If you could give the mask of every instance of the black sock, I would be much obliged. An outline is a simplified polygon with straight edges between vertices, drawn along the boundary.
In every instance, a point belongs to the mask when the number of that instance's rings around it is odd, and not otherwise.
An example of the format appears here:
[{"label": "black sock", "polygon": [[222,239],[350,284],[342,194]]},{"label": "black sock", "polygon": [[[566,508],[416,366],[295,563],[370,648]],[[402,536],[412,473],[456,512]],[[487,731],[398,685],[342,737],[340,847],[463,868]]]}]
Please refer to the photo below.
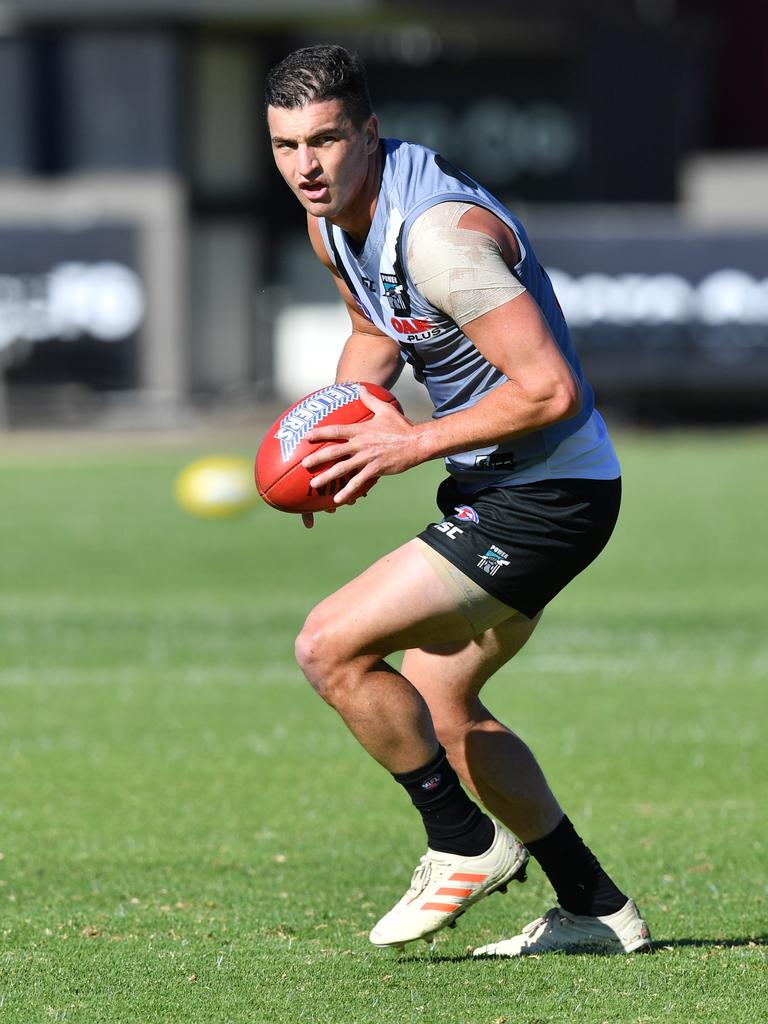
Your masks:
[{"label": "black sock", "polygon": [[560,906],[574,914],[594,916],[602,916],[614,913],[621,909],[627,901],[627,896],[620,891],[603,869],[594,855],[578,835],[568,817],[564,816],[556,828],[548,835],[538,840],[526,843],[528,850],[541,866],[555,890]]},{"label": "black sock", "polygon": [[490,847],[494,838],[494,824],[468,796],[462,788],[456,774],[447,759],[444,748],[440,747],[436,756],[423,768],[405,773],[393,773],[393,777],[406,789],[414,805],[421,814],[427,834],[428,845],[432,850],[474,856],[485,853]]}]

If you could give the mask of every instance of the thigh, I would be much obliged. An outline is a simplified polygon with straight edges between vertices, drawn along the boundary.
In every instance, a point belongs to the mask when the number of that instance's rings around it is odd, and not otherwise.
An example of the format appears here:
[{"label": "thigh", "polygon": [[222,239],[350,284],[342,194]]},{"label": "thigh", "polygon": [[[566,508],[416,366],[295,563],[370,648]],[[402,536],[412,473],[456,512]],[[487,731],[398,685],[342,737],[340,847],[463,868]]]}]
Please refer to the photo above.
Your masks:
[{"label": "thigh", "polygon": [[461,643],[474,635],[473,627],[461,608],[455,592],[436,572],[421,552],[419,541],[412,540],[379,560],[363,573],[320,603],[310,616],[315,627],[324,632],[332,631],[348,654],[374,654],[380,656],[411,648],[445,643],[447,639]]},{"label": "thigh", "polygon": [[436,726],[445,720],[482,716],[486,713],[479,700],[480,691],[487,681],[525,645],[541,618],[541,613],[530,619],[521,614],[513,613],[512,617],[480,635],[449,643],[425,645],[406,651],[401,672],[420,692],[428,705]]}]

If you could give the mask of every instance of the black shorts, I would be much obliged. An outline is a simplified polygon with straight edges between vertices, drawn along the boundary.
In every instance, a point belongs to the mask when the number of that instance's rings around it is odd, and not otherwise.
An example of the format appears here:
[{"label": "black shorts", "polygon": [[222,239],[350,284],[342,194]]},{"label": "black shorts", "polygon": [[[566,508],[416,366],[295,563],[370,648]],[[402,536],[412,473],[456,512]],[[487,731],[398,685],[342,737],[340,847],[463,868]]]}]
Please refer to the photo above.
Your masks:
[{"label": "black shorts", "polygon": [[450,476],[437,490],[437,503],[445,518],[441,523],[432,523],[418,536],[486,591],[530,618],[534,617],[560,590],[593,561],[607,543],[617,520],[621,497],[621,480],[558,479],[502,488],[493,487],[463,496]]}]

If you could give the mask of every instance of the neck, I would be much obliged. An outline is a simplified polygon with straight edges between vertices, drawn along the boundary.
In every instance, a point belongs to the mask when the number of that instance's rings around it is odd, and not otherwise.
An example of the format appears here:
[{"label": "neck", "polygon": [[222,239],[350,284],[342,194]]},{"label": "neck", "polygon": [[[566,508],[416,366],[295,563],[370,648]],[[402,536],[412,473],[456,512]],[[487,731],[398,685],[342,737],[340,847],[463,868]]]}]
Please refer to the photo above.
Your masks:
[{"label": "neck", "polygon": [[383,148],[380,143],[369,159],[367,173],[362,187],[353,205],[342,214],[329,220],[348,234],[356,244],[362,245],[367,237],[373,218],[377,204],[382,175],[383,159]]}]

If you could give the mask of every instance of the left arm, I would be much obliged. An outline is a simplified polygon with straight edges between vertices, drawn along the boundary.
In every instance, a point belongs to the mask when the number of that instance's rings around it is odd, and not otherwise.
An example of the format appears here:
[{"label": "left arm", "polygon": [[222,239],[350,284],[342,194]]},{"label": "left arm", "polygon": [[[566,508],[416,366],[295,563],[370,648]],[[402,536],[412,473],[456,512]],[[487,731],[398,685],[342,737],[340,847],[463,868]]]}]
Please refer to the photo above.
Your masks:
[{"label": "left arm", "polygon": [[499,308],[483,315],[465,326],[463,331],[488,360],[509,378],[470,408],[414,427],[414,441],[419,451],[419,462],[468,450],[500,443],[572,417],[580,409],[581,395],[577,381],[559,350],[535,301],[525,292]]},{"label": "left arm", "polygon": [[[525,292],[463,325],[462,329],[485,358],[509,378],[468,409],[423,424],[412,424],[390,406],[366,394],[360,395],[375,415],[371,420],[355,425],[316,428],[309,436],[311,440],[339,441],[338,454],[342,461],[318,474],[312,481],[318,486],[356,469],[356,474],[336,496],[337,505],[350,501],[370,477],[400,473],[430,459],[503,442],[573,416],[580,407],[581,396],[578,384],[555,342],[536,302]],[[498,243],[499,259],[513,266],[517,250],[512,231],[488,211],[475,207],[464,216],[456,234],[460,241],[463,227],[489,235]],[[322,464],[323,455],[320,451],[304,459],[306,469]]]}]

